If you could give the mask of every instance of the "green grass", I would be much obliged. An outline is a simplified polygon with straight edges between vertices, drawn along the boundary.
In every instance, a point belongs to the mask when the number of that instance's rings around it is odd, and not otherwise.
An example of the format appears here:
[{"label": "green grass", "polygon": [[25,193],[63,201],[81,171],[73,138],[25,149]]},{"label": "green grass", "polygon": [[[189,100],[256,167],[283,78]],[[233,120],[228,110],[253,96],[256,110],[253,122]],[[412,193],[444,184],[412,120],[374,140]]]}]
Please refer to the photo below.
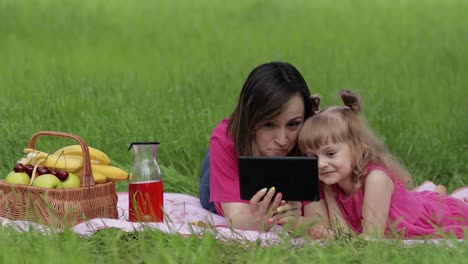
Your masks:
[{"label": "green grass", "polygon": [[[1,0],[0,5],[0,176],[8,173],[34,133],[44,130],[57,130],[81,135],[89,145],[105,151],[117,165],[129,171],[134,157],[127,149],[131,141],[160,140],[158,160],[163,169],[166,190],[197,195],[200,166],[212,128],[232,111],[245,77],[258,64],[274,60],[288,61],[295,65],[304,76],[312,92],[322,94],[323,104],[338,103],[336,91],[343,88],[358,90],[364,98],[364,113],[374,129],[413,174],[417,184],[428,179],[448,186],[449,191],[467,183],[468,116],[466,112],[468,52],[468,33],[467,2],[460,0],[373,1],[369,0],[329,1],[279,1],[208,1],[91,0],[77,1],[27,0],[23,1]],[[18,233],[7,228],[1,231],[0,248],[13,248],[0,253],[0,262],[60,262],[59,255],[73,262],[177,262],[324,262],[393,262],[462,263],[468,255],[466,245],[448,249],[426,245],[407,248],[383,243],[362,243],[358,240],[332,243],[331,247],[269,248],[250,245],[251,250],[244,251],[244,246],[234,243],[225,244],[211,238],[181,237],[152,232],[128,234],[117,231],[101,231],[90,238],[81,238],[70,232],[60,235],[41,236],[32,232]],[[55,138],[39,138],[36,148],[51,151],[74,141]],[[126,190],[126,183],[118,183],[118,190]]]},{"label": "green grass", "polygon": [[357,239],[342,241],[333,241],[326,246],[320,246],[316,244],[309,244],[305,246],[291,246],[285,242],[277,246],[263,247],[256,243],[225,243],[208,235],[201,239],[195,236],[186,237],[164,234],[156,231],[138,232],[126,232],[114,229],[106,229],[100,231],[89,238],[83,238],[72,232],[66,232],[62,234],[44,235],[37,233],[0,232],[0,245],[3,249],[0,258],[1,263],[61,263],[65,260],[69,263],[390,263],[443,263],[447,261],[451,263],[463,263],[466,258],[466,245],[454,243],[452,247],[437,246],[432,244],[408,246],[404,246],[400,243],[378,242],[368,242]]}]

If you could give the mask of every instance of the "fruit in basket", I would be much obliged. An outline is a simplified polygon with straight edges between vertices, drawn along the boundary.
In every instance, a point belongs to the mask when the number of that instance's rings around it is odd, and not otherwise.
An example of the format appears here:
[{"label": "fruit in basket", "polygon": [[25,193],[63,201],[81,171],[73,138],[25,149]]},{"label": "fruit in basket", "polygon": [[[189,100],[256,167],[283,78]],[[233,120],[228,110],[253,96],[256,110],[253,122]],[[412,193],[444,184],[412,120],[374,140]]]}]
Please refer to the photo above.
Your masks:
[{"label": "fruit in basket", "polygon": [[70,172],[74,172],[82,168],[82,161],[81,159],[77,159],[72,157],[62,156],[49,155],[48,158],[45,159],[44,164],[46,166],[57,169],[62,170],[66,170]]},{"label": "fruit in basket", "polygon": [[[128,173],[125,171],[117,167],[108,165],[92,164],[91,165],[94,182],[97,184],[113,181],[114,182],[123,181],[128,179]],[[81,177],[82,177],[82,170],[80,170],[75,173]]]},{"label": "fruit in basket", "polygon": [[108,165],[92,164],[91,165],[93,173],[96,172],[106,176],[106,180],[109,181],[115,181],[113,182],[123,181],[128,179],[128,173],[125,171],[117,167]]},{"label": "fruit in basket", "polygon": [[67,180],[62,181],[62,188],[76,188],[80,187],[80,181],[79,177],[75,174],[73,173],[69,173],[67,178],[65,179]]},{"label": "fruit in basket", "polygon": [[[106,176],[101,173],[94,171],[92,171],[93,179],[95,184],[97,184],[106,183],[107,181]],[[81,178],[83,174],[83,171],[81,170],[75,173]]]},{"label": "fruit in basket", "polygon": [[33,165],[41,164],[50,168],[61,170],[66,170],[70,172],[75,172],[82,168],[82,158],[75,156],[55,155],[40,151],[28,148],[24,149],[24,153],[29,154],[34,154],[29,156],[29,163]]},{"label": "fruit in basket", "polygon": [[[82,178],[83,162],[83,153],[80,145],[71,145],[60,149],[51,154],[33,149],[27,148],[23,152],[27,154],[25,159],[26,161],[24,167],[25,172],[31,175],[33,167],[40,165],[48,169],[47,174],[52,174],[58,177],[62,182],[67,178],[59,173],[73,173]],[[90,157],[94,182],[97,184],[111,181],[114,182],[123,181],[128,179],[128,173],[125,171],[117,167],[109,165],[111,161],[105,153],[97,149],[88,146]],[[40,168],[37,169],[39,175],[46,170]]]},{"label": "fruit in basket", "polygon": [[12,184],[16,184],[27,185],[30,183],[30,179],[29,175],[23,172],[17,172],[13,171],[9,173],[5,179],[5,182]]},{"label": "fruit in basket", "polygon": [[58,175],[60,171],[58,171],[54,169],[50,169],[49,172],[51,174],[55,176],[59,176]]},{"label": "fruit in basket", "polygon": [[25,167],[24,172],[30,176],[31,176],[33,171],[34,167],[33,165],[25,165]]},{"label": "fruit in basket", "polygon": [[37,173],[39,175],[41,175],[50,173],[50,171],[47,167],[43,166],[39,167],[38,166]]},{"label": "fruit in basket", "polygon": [[67,180],[67,179],[69,176],[69,172],[67,171],[59,171],[55,176],[61,180],[62,182],[66,180]]},{"label": "fruit in basket", "polygon": [[[102,151],[95,148],[91,147],[88,146],[88,149],[91,162],[105,165],[109,165],[111,161],[109,157],[103,152]],[[74,156],[82,157],[83,155],[82,149],[81,145],[69,145],[58,150],[51,155],[55,155]]]},{"label": "fruit in basket", "polygon": [[24,172],[25,168],[25,165],[21,164],[23,163],[17,162],[14,166],[13,170],[15,171],[13,172]]},{"label": "fruit in basket", "polygon": [[93,172],[93,177],[94,181],[96,184],[105,183],[107,181],[107,177],[106,176],[102,174],[97,172]]},{"label": "fruit in basket", "polygon": [[62,182],[55,176],[51,174],[44,174],[39,177],[35,178],[33,182],[32,181],[32,186],[36,187],[47,188],[61,188],[62,186]]}]

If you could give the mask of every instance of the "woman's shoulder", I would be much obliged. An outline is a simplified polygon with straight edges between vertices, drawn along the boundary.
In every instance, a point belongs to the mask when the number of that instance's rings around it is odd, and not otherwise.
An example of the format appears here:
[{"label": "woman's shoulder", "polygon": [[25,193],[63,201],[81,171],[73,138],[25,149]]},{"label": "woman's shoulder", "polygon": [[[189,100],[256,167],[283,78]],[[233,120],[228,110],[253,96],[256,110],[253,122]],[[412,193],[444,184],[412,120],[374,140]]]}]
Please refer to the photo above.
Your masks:
[{"label": "woman's shoulder", "polygon": [[234,148],[234,143],[232,137],[229,135],[228,130],[229,118],[225,118],[215,127],[210,137],[210,142],[213,143],[215,142],[222,145],[224,149],[225,148],[229,147],[230,148]]},{"label": "woman's shoulder", "polygon": [[227,130],[229,122],[229,118],[225,118],[219,123],[218,124],[213,130],[211,137],[226,137],[227,135]]}]

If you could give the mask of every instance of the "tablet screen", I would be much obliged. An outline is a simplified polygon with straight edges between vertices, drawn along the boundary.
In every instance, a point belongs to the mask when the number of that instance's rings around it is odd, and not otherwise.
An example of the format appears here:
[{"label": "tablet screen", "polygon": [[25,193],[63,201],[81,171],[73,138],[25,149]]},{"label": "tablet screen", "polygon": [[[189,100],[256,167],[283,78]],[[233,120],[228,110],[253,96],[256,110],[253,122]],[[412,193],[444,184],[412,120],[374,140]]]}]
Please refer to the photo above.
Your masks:
[{"label": "tablet screen", "polygon": [[318,164],[317,157],[282,157],[238,156],[239,173],[240,195],[242,200],[250,200],[260,189],[275,187],[276,192],[281,192],[283,196],[283,200],[290,201],[319,201],[319,195]]}]

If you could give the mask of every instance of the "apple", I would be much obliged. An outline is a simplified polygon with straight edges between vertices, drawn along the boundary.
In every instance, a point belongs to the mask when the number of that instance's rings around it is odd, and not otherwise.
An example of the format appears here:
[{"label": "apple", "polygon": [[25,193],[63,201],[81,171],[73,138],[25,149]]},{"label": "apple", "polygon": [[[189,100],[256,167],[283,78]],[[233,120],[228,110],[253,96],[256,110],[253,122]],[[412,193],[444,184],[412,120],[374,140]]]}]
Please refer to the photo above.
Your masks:
[{"label": "apple", "polygon": [[13,171],[9,173],[5,179],[6,182],[9,183],[14,184],[29,185],[30,181],[30,179],[29,175],[23,172],[17,172]]},{"label": "apple", "polygon": [[55,176],[51,174],[44,174],[39,177],[35,178],[35,179],[32,184],[34,187],[51,188],[61,188],[62,186],[62,182]]},{"label": "apple", "polygon": [[68,173],[68,176],[66,180],[62,181],[62,188],[76,188],[80,187],[80,179],[76,174],[72,173]]}]

